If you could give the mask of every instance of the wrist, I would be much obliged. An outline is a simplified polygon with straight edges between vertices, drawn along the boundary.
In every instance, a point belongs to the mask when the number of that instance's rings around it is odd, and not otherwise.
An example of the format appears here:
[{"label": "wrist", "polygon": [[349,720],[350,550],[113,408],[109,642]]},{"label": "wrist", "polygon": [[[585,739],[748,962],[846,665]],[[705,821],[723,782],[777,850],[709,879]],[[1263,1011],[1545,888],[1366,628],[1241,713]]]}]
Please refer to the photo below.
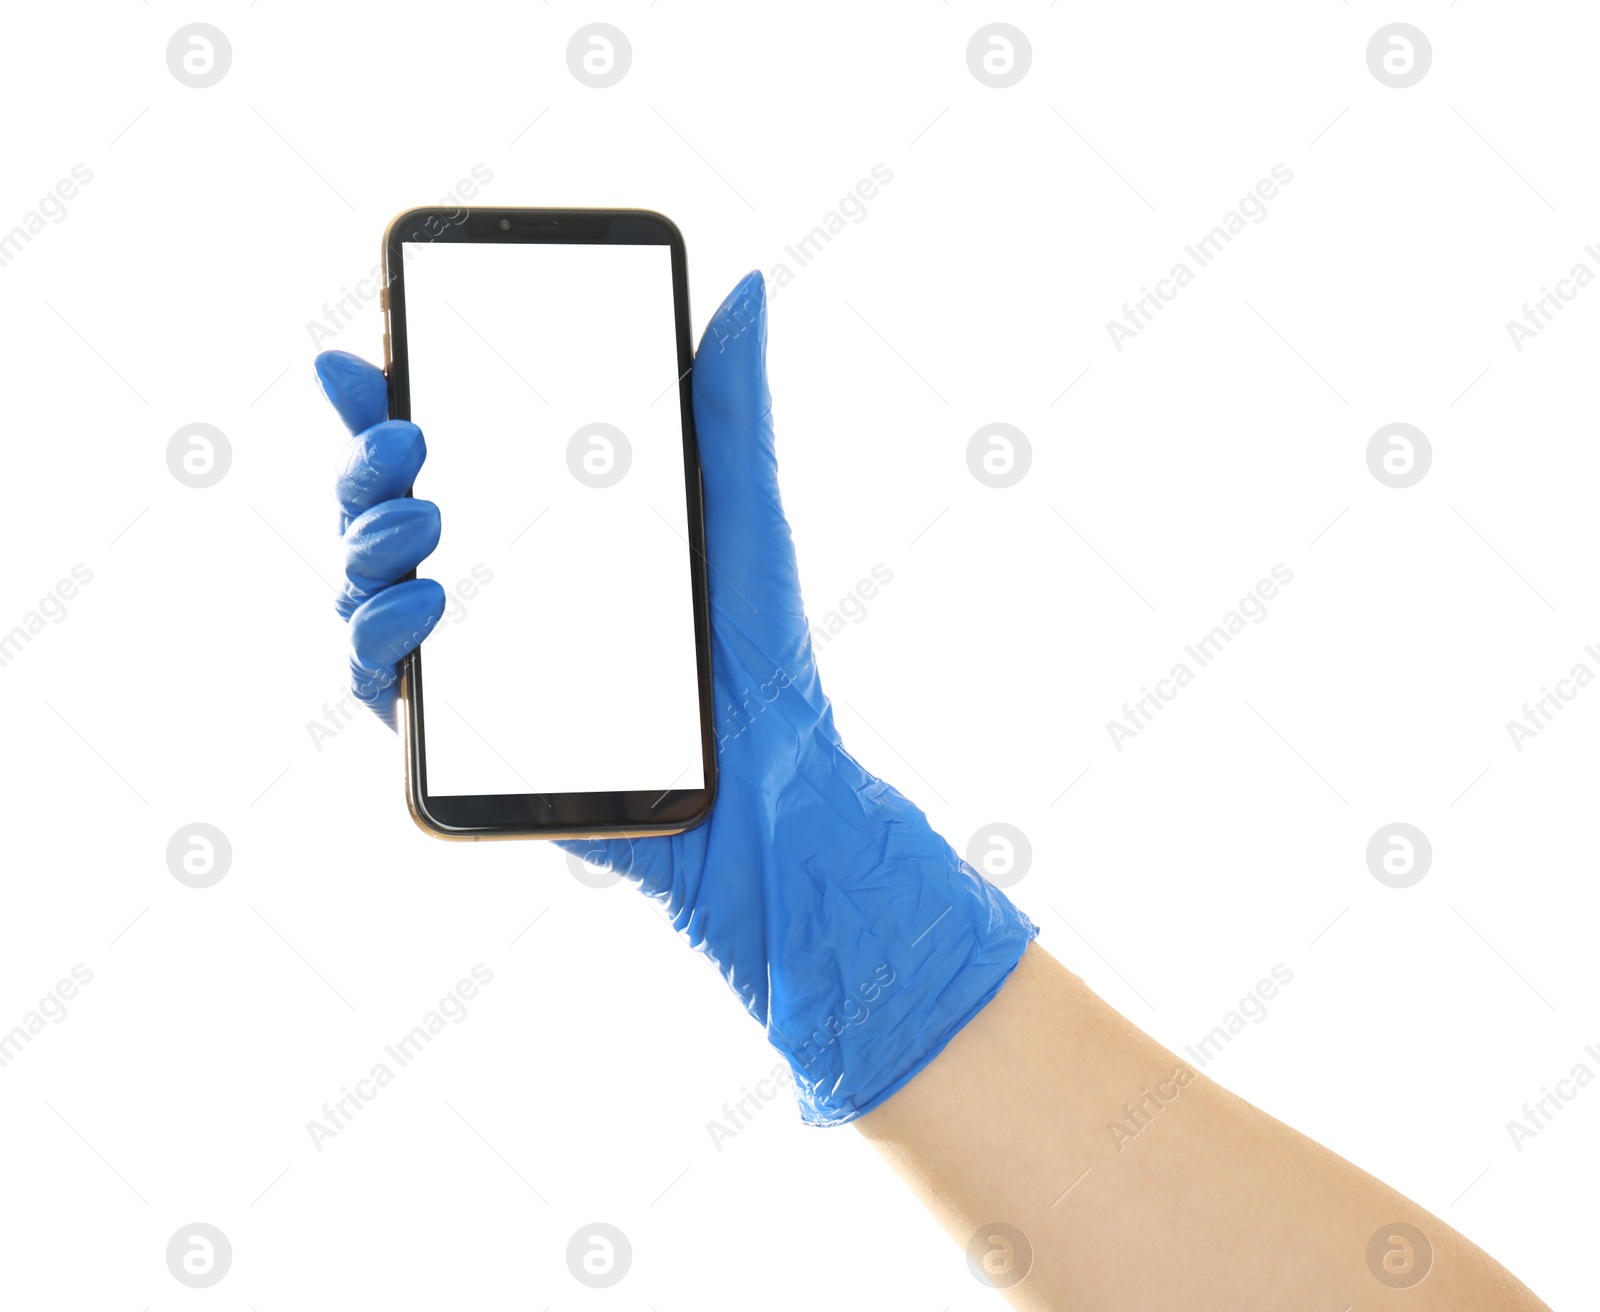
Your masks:
[{"label": "wrist", "polygon": [[[834,814],[828,843],[796,855],[809,890],[804,908],[814,919],[804,934],[789,934],[782,919],[772,924],[774,996],[783,1002],[768,1014],[768,1039],[790,1061],[803,1120],[818,1125],[846,1124],[882,1103],[921,1070],[995,996],[1038,930],[1004,894],[982,879],[930,825],[924,813],[887,784],[866,773],[841,747],[821,778],[809,780],[819,802],[826,794],[817,786],[829,777],[849,787],[823,808]],[[800,945],[804,960],[785,961],[782,948],[791,942]]]}]

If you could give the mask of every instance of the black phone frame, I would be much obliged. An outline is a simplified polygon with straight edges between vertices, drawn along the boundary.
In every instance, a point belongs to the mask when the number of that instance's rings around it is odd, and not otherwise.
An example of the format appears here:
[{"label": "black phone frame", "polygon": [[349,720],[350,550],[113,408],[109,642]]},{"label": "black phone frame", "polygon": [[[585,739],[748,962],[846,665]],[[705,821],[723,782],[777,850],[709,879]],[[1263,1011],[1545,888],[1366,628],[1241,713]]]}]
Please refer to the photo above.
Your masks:
[{"label": "black phone frame", "polygon": [[[687,565],[691,573],[705,786],[699,789],[551,794],[433,795],[427,789],[423,645],[403,659],[398,673],[408,809],[418,825],[433,836],[459,840],[647,836],[680,832],[706,820],[714,804],[718,782],[703,493],[692,402],[692,348],[685,246],[681,231],[666,216],[650,210],[433,206],[406,210],[389,223],[383,238],[385,364],[391,417],[410,420],[409,367],[405,314],[404,242],[424,242],[666,245],[670,247],[679,376],[678,386],[687,497]],[[526,695],[561,695],[561,689],[526,688]]]}]

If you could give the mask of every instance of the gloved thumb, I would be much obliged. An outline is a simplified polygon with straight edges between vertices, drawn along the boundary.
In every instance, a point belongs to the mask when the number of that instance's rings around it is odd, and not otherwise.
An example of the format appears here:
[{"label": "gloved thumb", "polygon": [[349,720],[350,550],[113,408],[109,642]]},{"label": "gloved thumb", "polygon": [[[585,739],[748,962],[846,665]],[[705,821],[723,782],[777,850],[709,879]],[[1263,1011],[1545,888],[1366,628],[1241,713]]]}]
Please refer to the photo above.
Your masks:
[{"label": "gloved thumb", "polygon": [[702,464],[712,607],[747,623],[755,612],[791,631],[769,633],[779,646],[793,648],[804,628],[794,550],[779,491],[770,395],[766,375],[767,305],[763,276],[755,270],[742,279],[711,318],[695,356],[692,379],[695,422]]}]

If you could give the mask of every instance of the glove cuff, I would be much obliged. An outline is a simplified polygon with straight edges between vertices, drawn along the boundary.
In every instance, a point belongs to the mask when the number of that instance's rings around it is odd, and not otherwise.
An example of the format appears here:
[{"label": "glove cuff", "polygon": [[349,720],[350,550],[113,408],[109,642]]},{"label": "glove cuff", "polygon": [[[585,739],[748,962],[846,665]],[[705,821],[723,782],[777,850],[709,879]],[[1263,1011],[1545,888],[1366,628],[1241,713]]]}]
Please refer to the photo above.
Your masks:
[{"label": "glove cuff", "polygon": [[[879,1106],[922,1070],[997,993],[1039,930],[1022,911],[964,861],[931,827],[922,812],[885,783],[875,780],[857,794],[871,841],[858,850],[869,857],[844,880],[835,868],[821,909],[829,924],[804,928],[807,937],[832,939],[828,971],[799,988],[774,987],[785,1004],[768,1015],[768,1037],[791,1064],[802,1119],[811,1125],[845,1125]],[[782,974],[781,953],[772,954],[773,975]]]}]

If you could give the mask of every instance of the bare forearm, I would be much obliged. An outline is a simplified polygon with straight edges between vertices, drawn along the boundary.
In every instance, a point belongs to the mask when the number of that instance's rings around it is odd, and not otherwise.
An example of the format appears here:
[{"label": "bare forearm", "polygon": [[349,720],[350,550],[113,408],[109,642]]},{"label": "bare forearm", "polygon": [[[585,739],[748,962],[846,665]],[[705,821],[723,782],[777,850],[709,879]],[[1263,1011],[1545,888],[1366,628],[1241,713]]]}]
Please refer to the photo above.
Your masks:
[{"label": "bare forearm", "polygon": [[[1534,1312],[1547,1306],[1482,1250],[1380,1181],[1203,1077],[1121,1017],[1035,943],[994,1001],[924,1071],[859,1125],[960,1244],[991,1229],[995,1280],[1018,1308],[1159,1312],[1263,1307],[1406,1308],[1408,1312]],[[1030,1250],[1026,1277],[1007,1287],[1006,1226],[1015,1227]]]}]

